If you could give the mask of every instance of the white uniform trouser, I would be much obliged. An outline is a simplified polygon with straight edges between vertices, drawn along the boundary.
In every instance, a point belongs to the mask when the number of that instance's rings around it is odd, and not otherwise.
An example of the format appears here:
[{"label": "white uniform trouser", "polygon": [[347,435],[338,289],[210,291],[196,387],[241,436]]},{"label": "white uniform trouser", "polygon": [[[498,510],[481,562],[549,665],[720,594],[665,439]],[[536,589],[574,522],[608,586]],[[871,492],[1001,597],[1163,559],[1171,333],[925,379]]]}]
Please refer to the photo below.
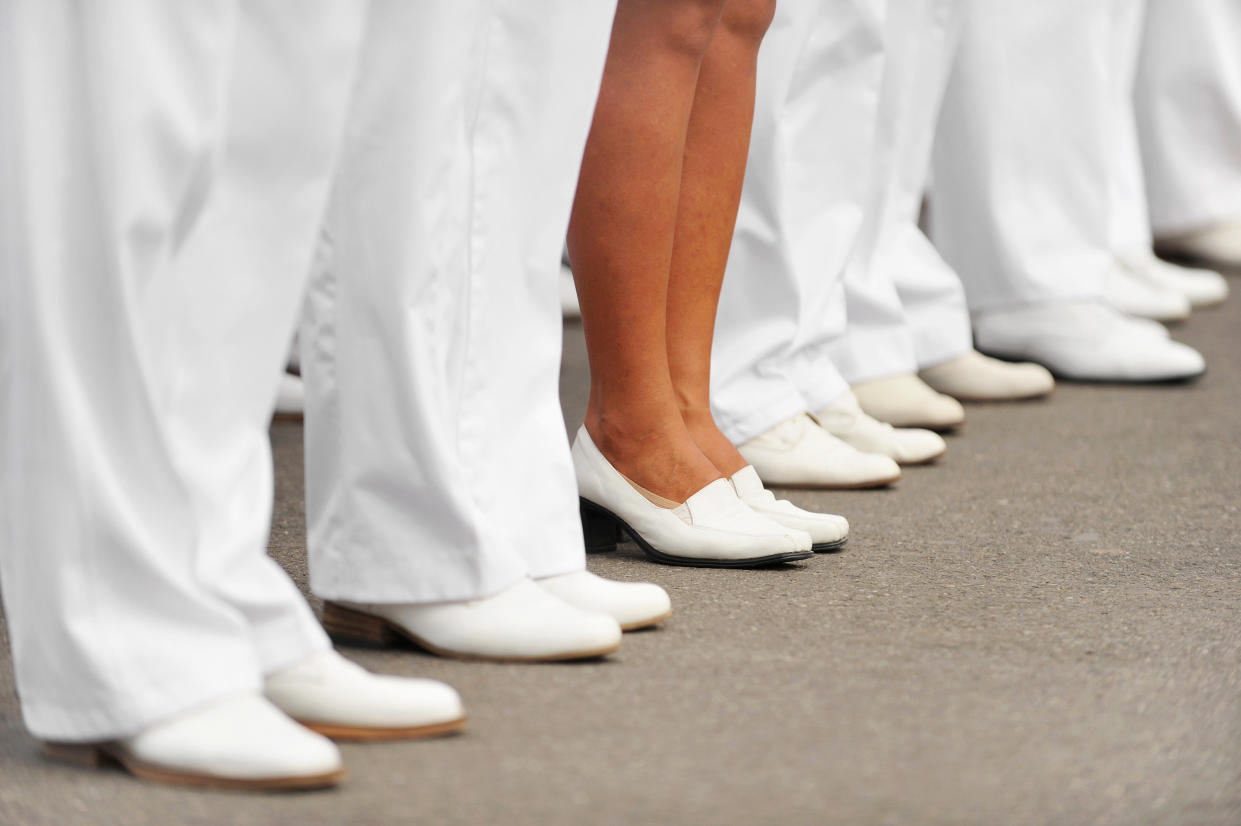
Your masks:
[{"label": "white uniform trouser", "polygon": [[755,119],[739,215],[720,302],[712,362],[712,407],[721,430],[735,443],[745,442],[798,412],[819,409],[838,399],[849,387],[827,356],[828,346],[845,328],[845,305],[841,278],[862,226],[883,64],[883,0],[782,0],[760,51]]},{"label": "white uniform trouser", "polygon": [[335,261],[316,276],[308,302],[302,364],[307,383],[307,508],[312,589],[321,597],[370,602],[424,602],[471,599],[493,594],[521,580],[585,568],[575,483],[558,395],[561,326],[558,293],[559,260],[582,153],[601,76],[614,3],[565,0],[541,4],[460,2],[436,2],[437,25],[424,25],[424,3],[384,2],[372,28],[327,231]]},{"label": "white uniform trouser", "polygon": [[1217,222],[1241,220],[1241,4],[1233,0],[1148,0],[1147,20],[1141,50],[1135,94],[1151,221],[1156,234],[1169,234],[1197,229]]},{"label": "white uniform trouser", "polygon": [[265,552],[273,487],[267,424],[323,209],[363,22],[361,3],[125,0],[9,0],[0,6],[0,302],[10,366],[2,421],[0,571],[18,688],[27,725],[37,737],[78,741],[123,736],[205,701],[258,689],[261,675],[327,647],[326,638],[294,585]]},{"label": "white uniform trouser", "polygon": [[[906,0],[888,3],[884,31],[885,63],[865,224],[844,278],[848,325],[843,336],[830,347],[830,357],[850,384],[911,372],[959,357],[972,348],[970,323],[963,288],[956,274],[941,259],[917,224],[928,173],[934,128],[954,56],[961,23],[962,0]],[[854,159],[840,158],[839,163],[852,163]],[[834,128],[851,128],[846,122]]]},{"label": "white uniform trouser", "polygon": [[1134,99],[1135,79],[1148,0],[1114,0],[1115,10],[1112,14],[1114,71],[1112,75],[1112,88],[1108,99],[1111,152],[1109,156],[1108,181],[1110,196],[1110,247],[1117,256],[1150,255],[1152,243],[1146,191],[1139,145]]},{"label": "white uniform trouser", "polygon": [[1112,256],[1113,191],[1108,181],[1112,153],[1116,151],[1115,89],[1119,87],[1121,70],[1116,19],[1134,0],[969,0],[957,62],[946,94],[933,156],[932,236],[941,253],[963,280],[971,311],[1055,301],[1101,299]]}]

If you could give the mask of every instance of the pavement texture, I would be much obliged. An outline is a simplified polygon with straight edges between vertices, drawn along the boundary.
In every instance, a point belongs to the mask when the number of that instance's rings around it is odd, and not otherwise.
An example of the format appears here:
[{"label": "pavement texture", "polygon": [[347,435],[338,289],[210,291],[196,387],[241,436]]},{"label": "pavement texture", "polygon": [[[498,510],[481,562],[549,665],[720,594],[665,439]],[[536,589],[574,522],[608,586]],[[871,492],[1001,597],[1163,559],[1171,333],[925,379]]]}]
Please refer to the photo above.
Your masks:
[{"label": "pavement texture", "polygon": [[[878,492],[786,494],[796,503],[848,515],[854,531],[845,551],[766,571],[732,571],[663,567],[646,562],[632,545],[589,559],[592,570],[618,579],[658,581],[672,593],[676,614],[658,630],[629,634],[620,654],[588,664],[523,666],[456,663],[408,650],[345,652],[373,670],[441,678],[460,688],[471,711],[471,728],[465,736],[423,743],[344,746],[351,777],[339,790],[297,796],[190,792],[142,784],[117,771],[90,772],[46,762],[21,726],[6,647],[0,671],[0,824],[908,824],[1241,824],[1241,296],[1221,308],[1201,312],[1173,333],[1206,354],[1210,372],[1196,384],[1142,387],[1062,385],[1048,402],[968,407],[968,421],[935,466],[910,469],[895,488]],[[273,428],[278,477],[272,552],[305,589],[301,428],[281,423]],[[563,375],[565,418],[573,430],[583,415],[587,377],[580,326],[568,324]]]}]

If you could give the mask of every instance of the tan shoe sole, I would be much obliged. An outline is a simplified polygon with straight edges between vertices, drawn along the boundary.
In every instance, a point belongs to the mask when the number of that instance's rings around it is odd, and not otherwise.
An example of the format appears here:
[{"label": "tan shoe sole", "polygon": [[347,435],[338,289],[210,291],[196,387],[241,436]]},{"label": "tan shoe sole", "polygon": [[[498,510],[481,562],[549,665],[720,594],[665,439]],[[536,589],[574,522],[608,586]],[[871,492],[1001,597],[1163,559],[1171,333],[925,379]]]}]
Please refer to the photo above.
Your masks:
[{"label": "tan shoe sole", "polygon": [[225,790],[260,791],[282,791],[307,790],[332,787],[345,778],[347,773],[344,768],[323,774],[264,778],[233,778],[184,772],[148,764],[127,755],[114,743],[61,743],[45,742],[42,750],[48,758],[86,768],[101,768],[108,764],[118,765],[139,779],[163,784]]},{"label": "tan shoe sole", "polygon": [[298,719],[301,725],[321,735],[340,741],[370,742],[421,739],[454,735],[464,731],[467,726],[467,718],[463,716],[454,721],[411,727],[366,727],[331,724]]}]

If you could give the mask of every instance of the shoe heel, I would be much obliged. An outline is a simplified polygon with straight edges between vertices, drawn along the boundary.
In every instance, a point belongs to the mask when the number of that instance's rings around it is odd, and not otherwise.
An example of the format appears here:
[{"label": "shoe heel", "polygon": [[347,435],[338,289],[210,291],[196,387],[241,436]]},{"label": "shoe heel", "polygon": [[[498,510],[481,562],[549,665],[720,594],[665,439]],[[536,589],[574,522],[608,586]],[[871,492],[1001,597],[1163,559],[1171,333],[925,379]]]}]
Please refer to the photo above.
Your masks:
[{"label": "shoe heel", "polygon": [[580,500],[580,513],[585,540],[586,553],[597,553],[614,551],[621,539],[621,526],[613,515],[586,500]]},{"label": "shoe heel", "polygon": [[45,742],[42,748],[45,758],[74,765],[83,768],[98,768],[106,762],[107,757],[103,750],[96,744]]},{"label": "shoe heel", "polygon": [[353,610],[329,601],[324,603],[322,623],[329,636],[338,643],[374,647],[388,647],[398,639],[384,619]]}]

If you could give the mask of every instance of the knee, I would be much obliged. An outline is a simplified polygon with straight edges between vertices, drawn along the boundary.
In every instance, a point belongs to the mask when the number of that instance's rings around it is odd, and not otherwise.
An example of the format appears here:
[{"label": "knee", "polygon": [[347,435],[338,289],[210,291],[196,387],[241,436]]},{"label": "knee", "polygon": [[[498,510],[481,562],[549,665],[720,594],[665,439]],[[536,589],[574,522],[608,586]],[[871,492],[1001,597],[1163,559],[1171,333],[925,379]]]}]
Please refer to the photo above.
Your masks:
[{"label": "knee", "polygon": [[706,53],[716,29],[720,22],[722,12],[725,6],[725,0],[680,0],[666,22],[668,42],[672,49],[699,59]]},{"label": "knee", "polygon": [[720,25],[733,36],[757,44],[761,41],[770,26],[776,10],[776,0],[727,0],[723,13]]}]

